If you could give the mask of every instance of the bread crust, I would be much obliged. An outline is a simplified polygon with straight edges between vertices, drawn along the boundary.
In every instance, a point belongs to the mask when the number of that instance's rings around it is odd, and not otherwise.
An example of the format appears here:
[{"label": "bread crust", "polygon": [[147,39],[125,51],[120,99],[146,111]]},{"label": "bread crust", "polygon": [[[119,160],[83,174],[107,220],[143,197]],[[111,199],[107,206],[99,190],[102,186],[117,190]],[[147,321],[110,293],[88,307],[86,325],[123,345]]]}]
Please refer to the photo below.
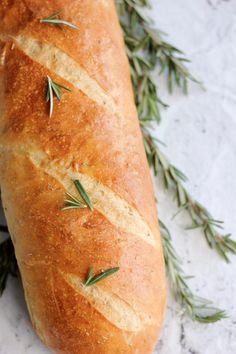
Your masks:
[{"label": "bread crust", "polygon": [[[148,354],[153,350],[163,321],[166,298],[164,264],[152,184],[143,146],[132,90],[128,63],[114,4],[112,0],[76,1],[2,0],[0,8],[0,47],[1,53],[0,84],[2,88],[0,96],[1,113],[0,130],[0,180],[3,204],[23,282],[26,299],[33,325],[41,339],[57,353],[78,354]],[[94,211],[77,209],[63,211],[66,190],[76,194],[72,181],[77,178],[81,179],[94,204]],[[53,116],[49,118],[49,108],[46,102],[47,76],[73,90],[64,94],[60,102],[55,100]],[[119,272],[90,288],[86,288],[82,285],[91,264],[97,272],[115,266],[121,267]],[[42,24],[38,21],[61,9],[64,18],[78,25],[78,31],[65,27]]]}]

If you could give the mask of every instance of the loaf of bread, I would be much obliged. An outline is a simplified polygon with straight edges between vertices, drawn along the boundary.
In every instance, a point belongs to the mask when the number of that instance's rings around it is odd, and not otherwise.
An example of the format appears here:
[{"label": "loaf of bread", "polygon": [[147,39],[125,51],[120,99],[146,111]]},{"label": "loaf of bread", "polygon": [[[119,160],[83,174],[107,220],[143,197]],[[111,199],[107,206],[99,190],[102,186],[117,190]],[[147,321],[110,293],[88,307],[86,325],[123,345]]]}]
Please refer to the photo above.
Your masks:
[{"label": "loaf of bread", "polygon": [[[75,354],[149,354],[154,349],[163,320],[166,299],[164,265],[152,184],[144,149],[131,86],[130,73],[122,36],[113,0],[0,0],[0,182],[3,204],[21,275],[27,304],[33,325],[41,340],[56,353]],[[92,266],[96,276],[116,266],[118,271],[90,286],[84,285]],[[74,24],[78,28],[39,21],[59,11],[60,15],[53,16]],[[90,209],[74,184],[76,180],[80,182],[94,207]],[[49,90],[49,80],[57,85],[63,95],[57,99],[55,92]],[[73,207],[73,201],[83,203],[83,208]]]}]

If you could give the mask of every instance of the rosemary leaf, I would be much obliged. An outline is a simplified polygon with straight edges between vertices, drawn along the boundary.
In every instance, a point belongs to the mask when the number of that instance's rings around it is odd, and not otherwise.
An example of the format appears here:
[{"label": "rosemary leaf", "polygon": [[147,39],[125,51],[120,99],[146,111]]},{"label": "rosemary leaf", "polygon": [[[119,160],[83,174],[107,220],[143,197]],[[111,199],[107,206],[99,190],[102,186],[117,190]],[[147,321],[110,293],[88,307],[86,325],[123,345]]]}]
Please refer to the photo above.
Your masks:
[{"label": "rosemary leaf", "polygon": [[48,102],[49,100],[50,108],[49,115],[51,119],[53,113],[54,107],[54,94],[60,102],[61,99],[62,97],[62,92],[61,90],[63,89],[70,92],[72,91],[68,88],[64,86],[59,84],[54,81],[48,76],[47,75],[47,80],[48,88],[46,100]]},{"label": "rosemary leaf", "polygon": [[62,25],[67,26],[74,29],[78,29],[78,27],[72,23],[69,22],[64,20],[61,20],[59,16],[60,12],[61,11],[59,11],[46,18],[40,20],[40,23],[49,24],[58,25]]},{"label": "rosemary leaf", "polygon": [[220,310],[214,307],[211,302],[198,296],[194,295],[192,291],[189,287],[186,281],[191,277],[184,275],[182,268],[182,262],[180,258],[176,253],[173,247],[170,233],[166,226],[159,220],[161,231],[162,241],[164,253],[164,257],[167,271],[169,276],[170,284],[172,290],[175,297],[180,300],[181,303],[190,317],[195,321],[203,323],[213,323],[223,319],[227,317],[225,311]]},{"label": "rosemary leaf", "polygon": [[47,99],[47,103],[49,100],[50,106],[50,110],[49,115],[51,119],[52,116],[54,107],[53,92],[52,85],[52,81],[50,77],[48,77],[48,86]]},{"label": "rosemary leaf", "polygon": [[105,279],[106,278],[119,271],[119,267],[116,267],[108,269],[102,272],[97,275],[94,275],[94,271],[93,267],[91,267],[88,274],[86,281],[84,283],[85,286],[91,286],[100,281]]},{"label": "rosemary leaf", "polygon": [[91,210],[93,210],[93,205],[90,198],[84,188],[79,180],[75,180],[74,183],[76,187],[84,201]]}]

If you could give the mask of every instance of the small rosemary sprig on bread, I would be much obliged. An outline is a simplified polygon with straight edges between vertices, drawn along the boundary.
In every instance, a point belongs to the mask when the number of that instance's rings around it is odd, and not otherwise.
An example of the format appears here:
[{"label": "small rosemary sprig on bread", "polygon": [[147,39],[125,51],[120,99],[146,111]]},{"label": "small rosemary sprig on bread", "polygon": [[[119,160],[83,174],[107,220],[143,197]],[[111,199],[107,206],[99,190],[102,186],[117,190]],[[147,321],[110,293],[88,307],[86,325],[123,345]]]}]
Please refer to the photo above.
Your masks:
[{"label": "small rosemary sprig on bread", "polygon": [[40,22],[41,23],[46,24],[50,24],[54,25],[63,26],[61,25],[67,26],[74,29],[78,29],[78,27],[72,23],[64,20],[60,19],[60,15],[61,11],[60,11],[53,13],[53,14],[46,18],[41,19]]},{"label": "small rosemary sprig on bread", "polygon": [[161,230],[162,242],[163,246],[165,263],[166,267],[169,277],[170,284],[174,295],[180,302],[183,306],[185,310],[192,319],[199,322],[204,323],[211,323],[216,322],[226,317],[225,311],[220,310],[212,306],[211,302],[207,300],[195,295],[187,284],[187,280],[191,277],[184,275],[182,268],[182,262],[180,258],[175,251],[173,247],[171,236],[169,231],[165,225],[159,220]]},{"label": "small rosemary sprig on bread", "polygon": [[92,202],[90,198],[80,181],[78,179],[73,181],[74,184],[81,197],[84,201],[87,204],[84,204],[80,201],[74,196],[70,193],[68,192],[64,193],[71,199],[67,199],[65,200],[66,206],[62,208],[62,210],[75,209],[80,209],[87,208],[87,206],[91,209],[89,210],[93,210],[93,206]]},{"label": "small rosemary sprig on bread", "polygon": [[84,283],[84,284],[86,287],[91,286],[101,281],[115,273],[119,271],[120,268],[118,267],[111,268],[103,271],[100,273],[96,275],[94,273],[94,268],[92,267],[90,267],[87,277],[87,278]]},{"label": "small rosemary sprig on bread", "polygon": [[62,208],[62,210],[75,209],[83,209],[87,207],[87,206],[80,202],[78,199],[68,192],[65,192],[66,196],[70,198],[71,199],[65,199],[66,206]]},{"label": "small rosemary sprig on bread", "polygon": [[48,88],[47,92],[46,101],[49,102],[50,106],[49,114],[50,118],[52,117],[54,108],[54,96],[60,101],[61,101],[62,95],[62,89],[70,92],[72,91],[68,88],[62,85],[57,83],[54,81],[48,76],[47,77],[47,84]]}]

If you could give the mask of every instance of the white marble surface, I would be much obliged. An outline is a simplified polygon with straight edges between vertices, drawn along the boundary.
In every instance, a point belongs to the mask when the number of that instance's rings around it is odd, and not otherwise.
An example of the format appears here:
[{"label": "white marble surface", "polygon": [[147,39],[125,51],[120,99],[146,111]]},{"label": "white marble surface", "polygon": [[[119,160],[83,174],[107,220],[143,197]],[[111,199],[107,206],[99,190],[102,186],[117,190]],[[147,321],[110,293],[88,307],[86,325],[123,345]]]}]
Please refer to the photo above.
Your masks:
[{"label": "white marble surface", "polygon": [[[209,207],[215,217],[225,220],[225,228],[236,236],[236,137],[236,0],[200,0],[196,1],[184,0],[155,0],[155,17],[158,27],[169,33],[169,40],[184,50],[193,62],[191,68],[204,81],[207,91],[203,92],[194,85],[188,98],[177,92],[170,98],[167,94],[163,80],[159,80],[160,91],[170,107],[163,115],[163,122],[157,131],[159,137],[167,143],[166,153],[174,163],[187,173],[190,179],[188,187],[196,198]],[[208,249],[200,233],[195,231],[190,234],[183,231],[183,227],[189,223],[188,217],[184,214],[173,221],[172,216],[176,209],[171,197],[165,194],[157,184],[159,199],[159,210],[161,217],[170,227],[176,248],[183,259],[186,272],[197,277],[190,282],[198,294],[211,299],[220,307],[227,311],[229,318],[217,324],[211,325],[194,324],[183,315],[173,299],[169,299],[166,321],[159,344],[155,354],[236,354],[236,258],[232,258],[232,264],[228,265],[221,261],[218,256]],[[6,291],[0,301],[0,354],[48,354],[49,352],[41,343],[33,332],[28,317],[21,289],[17,280],[11,280]]]}]

